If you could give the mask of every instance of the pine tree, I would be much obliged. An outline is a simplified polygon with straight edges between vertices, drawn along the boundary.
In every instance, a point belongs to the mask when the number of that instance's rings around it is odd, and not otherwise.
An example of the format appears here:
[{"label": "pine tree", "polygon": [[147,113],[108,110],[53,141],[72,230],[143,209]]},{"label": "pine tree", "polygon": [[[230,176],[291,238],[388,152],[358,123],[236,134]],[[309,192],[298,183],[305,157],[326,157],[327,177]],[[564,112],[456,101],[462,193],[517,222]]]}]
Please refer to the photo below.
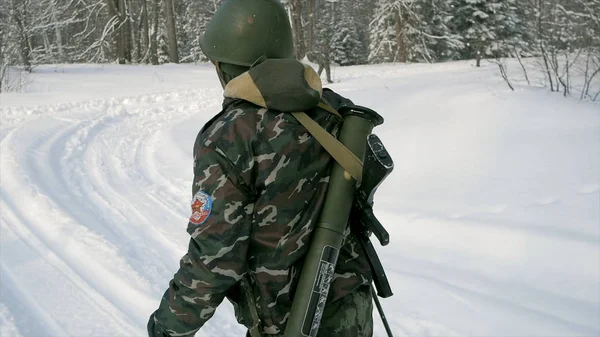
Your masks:
[{"label": "pine tree", "polygon": [[194,62],[207,61],[200,48],[200,40],[204,31],[210,20],[220,5],[221,0],[210,0],[208,1],[180,1],[176,2],[176,9],[178,18],[177,25],[178,39],[181,58],[181,62]]},{"label": "pine tree", "polygon": [[463,37],[466,47],[462,54],[462,58],[476,58],[478,67],[482,58],[486,56],[494,56],[507,53],[507,45],[503,41],[508,41],[513,37],[516,27],[515,6],[514,8],[515,0],[457,0],[454,5],[454,10],[452,22],[452,29]]},{"label": "pine tree", "polygon": [[370,28],[371,34],[370,54],[369,61],[374,62],[435,62],[441,60],[455,59],[459,57],[459,52],[463,47],[462,37],[452,32],[448,23],[452,19],[451,6],[451,0],[432,1],[428,0],[379,0],[374,18]]},{"label": "pine tree", "polygon": [[339,17],[335,24],[335,31],[331,38],[332,61],[342,66],[351,65],[364,64],[367,60],[367,56],[365,52],[366,46],[366,42],[361,36],[361,27],[359,19],[354,15],[358,14],[351,10],[356,7],[350,0],[343,0],[340,2]]},{"label": "pine tree", "polygon": [[452,20],[452,0],[440,0],[436,1],[422,0],[417,0],[414,11],[416,18],[416,27],[418,30],[418,37],[422,42],[423,50],[420,54],[424,56],[425,60],[433,62],[451,60],[460,58],[460,53],[464,46],[461,36],[454,33],[448,23]]},{"label": "pine tree", "polygon": [[374,13],[374,18],[369,27],[370,33],[370,37],[369,54],[368,59],[371,63],[403,61],[399,55],[403,53],[403,44],[404,36],[402,36],[401,26],[396,0],[378,0]]},{"label": "pine tree", "polygon": [[331,59],[331,47],[336,25],[336,11],[339,4],[338,0],[320,0],[315,2],[315,25],[314,29],[315,35],[313,38],[312,46],[310,46],[310,51],[314,51],[323,54],[327,59]]}]

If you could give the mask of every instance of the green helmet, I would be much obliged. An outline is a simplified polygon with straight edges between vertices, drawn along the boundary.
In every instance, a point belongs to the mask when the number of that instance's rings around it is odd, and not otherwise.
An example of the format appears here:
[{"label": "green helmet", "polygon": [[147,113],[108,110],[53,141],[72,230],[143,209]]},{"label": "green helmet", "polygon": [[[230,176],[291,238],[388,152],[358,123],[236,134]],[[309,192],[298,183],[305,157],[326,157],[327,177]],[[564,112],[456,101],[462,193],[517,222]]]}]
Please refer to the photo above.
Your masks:
[{"label": "green helmet", "polygon": [[267,58],[292,58],[294,54],[292,32],[287,14],[282,4],[276,0],[224,0],[222,4],[208,25],[200,43],[202,51],[210,60],[248,67],[252,66],[257,60],[263,56]]}]

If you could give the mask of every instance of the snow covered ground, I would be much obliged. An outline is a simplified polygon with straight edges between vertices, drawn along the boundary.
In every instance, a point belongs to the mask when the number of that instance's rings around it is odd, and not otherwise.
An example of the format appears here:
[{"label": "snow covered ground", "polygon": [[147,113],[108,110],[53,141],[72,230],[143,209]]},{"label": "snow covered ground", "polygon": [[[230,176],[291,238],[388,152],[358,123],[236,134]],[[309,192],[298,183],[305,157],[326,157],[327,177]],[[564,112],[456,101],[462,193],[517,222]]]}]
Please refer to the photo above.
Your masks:
[{"label": "snow covered ground", "polygon": [[[376,197],[376,212],[391,234],[391,245],[378,248],[396,295],[382,301],[395,336],[600,336],[600,105],[517,84],[517,92],[510,92],[493,65],[475,68],[470,61],[433,65],[381,65],[335,68],[333,89],[383,114],[387,123],[375,129],[395,159],[396,168]],[[0,336],[143,336],[148,315],[155,309],[187,246],[186,228],[192,175],[192,144],[199,129],[220,107],[222,91],[210,65],[170,65],[158,67],[101,65],[39,66],[19,92],[0,94],[0,270]],[[198,336],[243,336],[243,330],[234,320],[231,306],[225,301]],[[377,336],[386,336],[379,318],[375,317]]]}]

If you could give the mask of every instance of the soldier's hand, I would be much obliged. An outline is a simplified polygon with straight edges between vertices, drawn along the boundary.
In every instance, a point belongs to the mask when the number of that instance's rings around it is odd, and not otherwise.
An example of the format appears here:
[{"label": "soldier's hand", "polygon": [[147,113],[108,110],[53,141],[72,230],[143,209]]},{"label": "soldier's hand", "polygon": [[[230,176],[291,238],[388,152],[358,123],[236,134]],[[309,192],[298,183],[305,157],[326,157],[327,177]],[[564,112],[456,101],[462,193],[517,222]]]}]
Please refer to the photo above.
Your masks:
[{"label": "soldier's hand", "polygon": [[150,337],[171,337],[159,327],[156,325],[155,320],[155,314],[153,313],[150,317],[147,325],[148,335]]}]

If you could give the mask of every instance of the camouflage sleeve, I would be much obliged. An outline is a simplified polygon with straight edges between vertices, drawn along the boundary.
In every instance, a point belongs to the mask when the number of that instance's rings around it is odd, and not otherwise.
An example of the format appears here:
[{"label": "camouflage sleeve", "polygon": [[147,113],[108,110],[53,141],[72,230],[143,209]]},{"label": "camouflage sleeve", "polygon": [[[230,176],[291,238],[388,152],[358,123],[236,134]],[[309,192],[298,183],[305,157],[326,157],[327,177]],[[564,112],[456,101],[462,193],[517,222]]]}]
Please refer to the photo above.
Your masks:
[{"label": "camouflage sleeve", "polygon": [[240,280],[246,271],[246,259],[253,208],[252,199],[233,163],[217,148],[204,145],[195,150],[195,175],[193,189],[194,196],[191,203],[192,209],[187,231],[191,236],[188,251],[180,261],[180,267],[169,284],[169,288],[164,294],[159,308],[155,313],[155,324],[172,337],[181,336],[193,336],[213,315],[218,305],[223,301],[226,291]]}]

